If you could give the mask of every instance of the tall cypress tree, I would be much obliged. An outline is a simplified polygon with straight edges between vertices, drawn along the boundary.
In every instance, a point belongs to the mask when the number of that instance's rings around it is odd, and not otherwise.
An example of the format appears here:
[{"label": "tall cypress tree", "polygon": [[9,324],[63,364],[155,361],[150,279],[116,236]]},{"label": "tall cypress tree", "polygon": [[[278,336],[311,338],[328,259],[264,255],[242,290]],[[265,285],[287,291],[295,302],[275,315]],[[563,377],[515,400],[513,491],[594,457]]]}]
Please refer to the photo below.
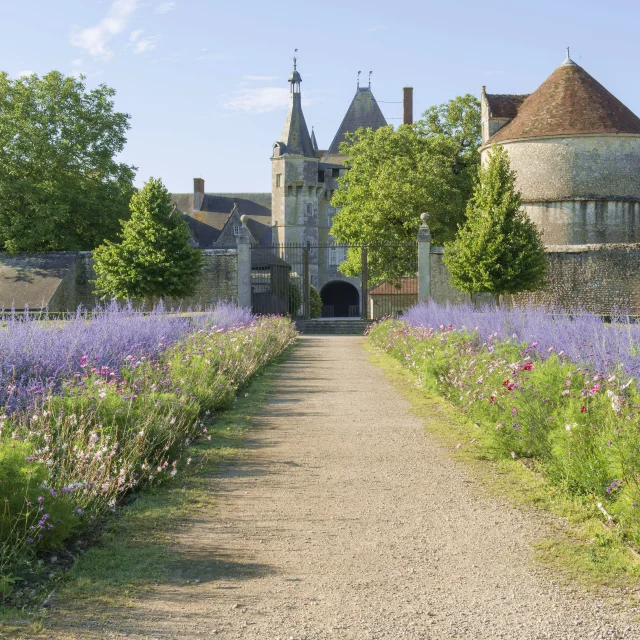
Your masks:
[{"label": "tall cypress tree", "polygon": [[508,154],[502,146],[494,145],[490,151],[488,165],[479,169],[479,179],[472,197],[467,206],[467,221],[459,229],[455,240],[445,247],[444,260],[449,270],[453,286],[466,293],[489,293],[495,296],[537,290],[543,285],[547,268],[547,261],[540,233],[521,206],[521,197],[515,186],[515,172],[511,170]]},{"label": "tall cypress tree", "polygon": [[190,236],[187,224],[174,209],[168,192],[160,179],[150,178],[143,188],[132,197],[130,206],[132,214],[130,219],[123,223],[120,243],[107,242],[94,251],[94,267],[97,275],[96,292],[105,296],[120,298],[144,299],[150,297],[183,297],[193,293],[200,274],[201,256],[198,250],[191,248],[189,241]]}]

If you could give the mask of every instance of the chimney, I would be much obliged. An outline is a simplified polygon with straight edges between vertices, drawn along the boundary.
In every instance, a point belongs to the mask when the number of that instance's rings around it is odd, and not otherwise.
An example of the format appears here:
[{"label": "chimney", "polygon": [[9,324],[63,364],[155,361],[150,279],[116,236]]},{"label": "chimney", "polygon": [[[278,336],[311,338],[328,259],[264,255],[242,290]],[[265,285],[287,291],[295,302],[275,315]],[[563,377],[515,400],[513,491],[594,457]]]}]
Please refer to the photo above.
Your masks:
[{"label": "chimney", "polygon": [[193,210],[197,211],[201,210],[204,198],[205,192],[205,186],[204,179],[200,178],[194,178],[193,182],[194,184],[194,191]]},{"label": "chimney", "polygon": [[403,124],[413,124],[413,87],[403,87]]}]

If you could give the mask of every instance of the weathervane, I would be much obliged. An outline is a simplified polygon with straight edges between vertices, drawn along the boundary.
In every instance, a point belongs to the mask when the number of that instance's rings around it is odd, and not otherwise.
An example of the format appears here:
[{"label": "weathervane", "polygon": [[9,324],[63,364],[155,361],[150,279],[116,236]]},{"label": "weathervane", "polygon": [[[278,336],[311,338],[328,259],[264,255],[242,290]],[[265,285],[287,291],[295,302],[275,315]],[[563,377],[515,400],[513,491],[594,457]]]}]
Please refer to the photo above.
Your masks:
[{"label": "weathervane", "polygon": [[570,47],[567,47],[567,58],[570,59]]},{"label": "weathervane", "polygon": [[357,74],[357,88],[359,88],[360,77],[361,71],[358,71]]},{"label": "weathervane", "polygon": [[294,51],[294,55],[293,59],[294,65],[294,70],[296,70],[297,66],[297,58],[295,54],[297,54],[298,50],[297,47]]},{"label": "weathervane", "polygon": [[369,78],[368,80],[369,88],[371,88],[371,79],[372,71],[369,71]]}]

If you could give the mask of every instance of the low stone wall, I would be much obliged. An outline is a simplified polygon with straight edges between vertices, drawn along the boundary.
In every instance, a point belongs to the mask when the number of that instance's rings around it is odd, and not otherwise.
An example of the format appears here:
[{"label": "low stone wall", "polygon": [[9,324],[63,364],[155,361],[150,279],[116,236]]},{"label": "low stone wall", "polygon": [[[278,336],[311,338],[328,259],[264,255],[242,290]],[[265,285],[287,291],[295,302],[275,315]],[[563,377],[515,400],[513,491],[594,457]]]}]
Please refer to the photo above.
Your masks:
[{"label": "low stone wall", "polygon": [[[508,296],[506,302],[519,306],[527,304],[559,306],[569,310],[582,309],[605,315],[617,310],[628,311],[634,315],[640,315],[640,244],[604,244],[600,245],[567,245],[546,247],[549,263],[549,269],[546,286],[537,292]],[[430,254],[431,280],[431,297],[438,302],[459,302],[472,300],[470,296],[454,289],[449,282],[449,274],[443,259],[443,248],[432,246]]]},{"label": "low stone wall", "polygon": [[[6,309],[24,310],[26,306],[33,311],[47,307],[51,311],[75,311],[80,305],[91,310],[99,300],[93,292],[95,275],[91,252],[63,252],[54,254],[14,255],[0,254],[0,305]],[[238,303],[238,257],[236,249],[204,249],[201,276],[193,296],[182,300],[166,300],[165,304],[176,307],[180,303],[183,308],[210,306],[221,300]]]}]

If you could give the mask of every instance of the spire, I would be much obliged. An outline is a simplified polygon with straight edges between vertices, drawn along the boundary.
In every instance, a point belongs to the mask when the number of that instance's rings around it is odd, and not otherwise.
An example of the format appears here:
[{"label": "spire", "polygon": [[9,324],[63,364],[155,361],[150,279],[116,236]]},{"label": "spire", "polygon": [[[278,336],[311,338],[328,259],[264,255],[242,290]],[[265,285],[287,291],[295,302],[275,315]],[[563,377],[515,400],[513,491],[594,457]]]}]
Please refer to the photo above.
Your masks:
[{"label": "spire", "polygon": [[561,66],[577,66],[575,62],[570,58],[570,49],[568,46],[566,49],[567,53],[567,57],[566,58],[563,62]]},{"label": "spire", "polygon": [[289,110],[282,133],[280,138],[280,142],[287,146],[283,153],[300,155],[308,157],[316,157],[313,146],[303,114],[301,104],[301,93],[300,84],[302,80],[300,73],[297,70],[297,56],[293,57],[293,70],[289,77],[290,89],[290,103]]},{"label": "spire", "polygon": [[315,135],[314,128],[312,125],[311,140],[313,150],[317,153],[318,149],[318,146],[317,141]]}]

